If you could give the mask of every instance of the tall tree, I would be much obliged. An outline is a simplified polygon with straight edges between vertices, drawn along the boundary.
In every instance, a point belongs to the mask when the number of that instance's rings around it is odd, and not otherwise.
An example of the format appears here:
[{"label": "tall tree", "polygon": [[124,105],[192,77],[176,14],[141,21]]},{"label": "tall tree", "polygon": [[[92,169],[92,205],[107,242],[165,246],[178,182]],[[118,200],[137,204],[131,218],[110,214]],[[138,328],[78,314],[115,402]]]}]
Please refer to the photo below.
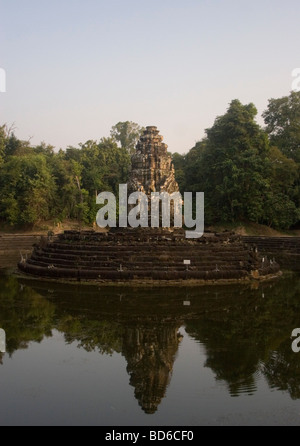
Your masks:
[{"label": "tall tree", "polygon": [[248,220],[257,222],[262,218],[264,206],[264,197],[269,184],[266,177],[267,171],[268,139],[266,134],[255,121],[257,110],[253,104],[243,105],[237,100],[233,100],[224,115],[217,118],[212,128],[206,130],[207,137],[205,141],[205,145],[199,148],[201,155],[201,183],[206,194],[207,214],[208,219],[212,221],[231,221]]},{"label": "tall tree", "polygon": [[264,210],[262,222],[277,229],[287,229],[298,221],[300,217],[299,209],[297,209],[297,205],[299,198],[299,188],[297,183],[298,179],[298,167],[295,161],[287,157],[276,147],[270,147],[268,162],[268,175],[269,187],[265,195]]},{"label": "tall tree", "polygon": [[172,159],[174,166],[175,170],[175,174],[176,180],[179,186],[179,188],[182,194],[186,191],[187,191],[186,186],[185,165],[185,156],[176,152],[176,153],[172,154]]},{"label": "tall tree", "polygon": [[186,191],[193,192],[197,192],[204,191],[205,185],[205,170],[203,164],[203,156],[205,152],[206,146],[206,140],[204,139],[201,141],[197,142],[195,146],[185,155],[184,159],[185,183],[185,187]]},{"label": "tall tree", "polygon": [[56,187],[54,179],[44,156],[40,155],[31,155],[27,156],[11,156],[7,162],[1,167],[0,184],[0,216],[12,225],[33,224],[42,220],[46,220],[52,216],[52,212],[55,199]]},{"label": "tall tree", "polygon": [[98,209],[95,197],[101,192],[106,191],[110,191],[117,195],[119,191],[119,184],[126,183],[128,179],[128,175],[130,164],[130,156],[126,149],[119,147],[113,138],[102,138],[98,144],[96,141],[88,141],[81,146],[82,157],[81,162],[83,167],[82,176],[83,187],[89,192],[90,219],[92,222],[96,215]]},{"label": "tall tree", "polygon": [[121,147],[127,150],[130,154],[134,153],[136,145],[144,129],[144,128],[139,126],[138,124],[131,121],[127,121],[125,122],[120,122],[113,126],[110,133],[112,138],[117,142],[120,143]]},{"label": "tall tree", "polygon": [[4,125],[2,126],[0,126],[0,167],[3,163],[5,158],[5,152],[7,141],[7,137],[6,126]]},{"label": "tall tree", "polygon": [[290,95],[277,99],[270,99],[267,110],[264,111],[263,116],[266,126],[266,130],[270,136],[271,144],[278,147],[287,157],[292,159],[299,163],[300,163],[300,92],[291,92]]}]

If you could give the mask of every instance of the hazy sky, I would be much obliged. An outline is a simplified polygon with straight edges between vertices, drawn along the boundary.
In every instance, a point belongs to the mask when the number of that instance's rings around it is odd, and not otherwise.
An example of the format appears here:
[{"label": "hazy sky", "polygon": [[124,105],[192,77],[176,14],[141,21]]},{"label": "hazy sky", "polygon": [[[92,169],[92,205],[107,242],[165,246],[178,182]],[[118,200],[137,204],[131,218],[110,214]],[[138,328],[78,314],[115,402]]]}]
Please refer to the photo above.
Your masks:
[{"label": "hazy sky", "polygon": [[0,93],[0,123],[15,124],[17,136],[21,139],[31,138],[32,145],[45,141],[59,149],[91,139],[97,140],[109,135],[111,127],[119,121],[133,121],[143,126],[157,125],[171,152],[186,152],[205,135],[204,130],[212,126],[216,117],[225,113],[231,100],[240,99],[242,103],[253,102],[258,109],[258,121],[262,123],[261,114],[267,107],[268,99],[288,95],[292,88],[292,70],[300,66],[299,37],[300,0],[292,0],[98,0],[0,0],[0,67],[6,70],[6,93]]}]

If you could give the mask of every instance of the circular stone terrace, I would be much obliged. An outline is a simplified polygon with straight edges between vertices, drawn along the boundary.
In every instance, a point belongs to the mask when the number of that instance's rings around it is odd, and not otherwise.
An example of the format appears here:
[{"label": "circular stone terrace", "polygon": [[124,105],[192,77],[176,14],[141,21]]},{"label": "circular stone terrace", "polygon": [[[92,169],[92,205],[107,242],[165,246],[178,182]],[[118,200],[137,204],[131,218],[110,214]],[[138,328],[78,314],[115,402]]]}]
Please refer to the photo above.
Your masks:
[{"label": "circular stone terrace", "polygon": [[280,268],[276,261],[260,254],[254,246],[244,242],[240,236],[230,232],[218,233],[205,233],[200,239],[186,239],[184,231],[180,229],[171,231],[163,229],[142,228],[132,229],[116,229],[101,233],[92,231],[66,231],[51,240],[42,238],[40,243],[35,244],[32,254],[27,260],[23,259],[18,265],[19,270],[28,275],[57,280],[68,280],[80,282],[93,282],[106,284],[173,285],[199,284],[261,280],[272,278],[280,274]]}]

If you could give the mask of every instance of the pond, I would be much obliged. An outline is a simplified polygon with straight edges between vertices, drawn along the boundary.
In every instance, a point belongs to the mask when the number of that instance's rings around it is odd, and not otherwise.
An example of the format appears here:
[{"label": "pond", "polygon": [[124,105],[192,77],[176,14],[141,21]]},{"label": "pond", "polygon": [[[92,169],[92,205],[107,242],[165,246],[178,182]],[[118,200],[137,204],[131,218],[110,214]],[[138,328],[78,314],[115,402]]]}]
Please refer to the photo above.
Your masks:
[{"label": "pond", "polygon": [[0,280],[0,327],[5,333],[5,343],[0,354],[0,426],[33,425],[161,426],[248,425],[300,425],[300,355],[292,350],[292,331],[300,325],[300,276],[291,274],[286,278],[258,284],[176,288],[139,289],[56,284],[1,275]]}]

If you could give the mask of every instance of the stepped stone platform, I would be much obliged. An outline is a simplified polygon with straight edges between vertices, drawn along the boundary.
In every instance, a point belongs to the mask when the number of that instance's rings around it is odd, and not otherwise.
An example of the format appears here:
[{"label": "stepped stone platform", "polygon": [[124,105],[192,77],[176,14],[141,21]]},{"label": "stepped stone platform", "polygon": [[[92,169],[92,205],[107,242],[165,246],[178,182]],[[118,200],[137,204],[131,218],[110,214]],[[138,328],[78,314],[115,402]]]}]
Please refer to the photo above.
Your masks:
[{"label": "stepped stone platform", "polygon": [[257,250],[244,243],[240,236],[227,232],[218,234],[207,233],[198,239],[186,239],[184,230],[179,229],[172,232],[162,229],[143,228],[133,229],[112,229],[106,233],[102,233],[91,231],[66,231],[51,241],[45,240],[41,243],[35,245],[32,255],[28,260],[23,259],[18,265],[19,269],[24,273],[42,278],[61,279],[80,281],[95,281],[101,283],[143,283],[150,282],[155,283],[162,282],[171,284],[181,281],[205,282],[214,281],[235,281],[267,278],[279,274],[280,268],[277,263],[262,257]]},{"label": "stepped stone platform", "polygon": [[0,269],[9,269],[15,267],[22,257],[26,259],[31,253],[33,245],[39,242],[41,236],[37,234],[30,235],[16,234],[0,234]]},{"label": "stepped stone platform", "polygon": [[300,237],[274,237],[252,236],[244,236],[243,240],[251,246],[256,247],[263,255],[267,255],[271,258],[275,258],[278,263],[287,270],[300,271]]}]

